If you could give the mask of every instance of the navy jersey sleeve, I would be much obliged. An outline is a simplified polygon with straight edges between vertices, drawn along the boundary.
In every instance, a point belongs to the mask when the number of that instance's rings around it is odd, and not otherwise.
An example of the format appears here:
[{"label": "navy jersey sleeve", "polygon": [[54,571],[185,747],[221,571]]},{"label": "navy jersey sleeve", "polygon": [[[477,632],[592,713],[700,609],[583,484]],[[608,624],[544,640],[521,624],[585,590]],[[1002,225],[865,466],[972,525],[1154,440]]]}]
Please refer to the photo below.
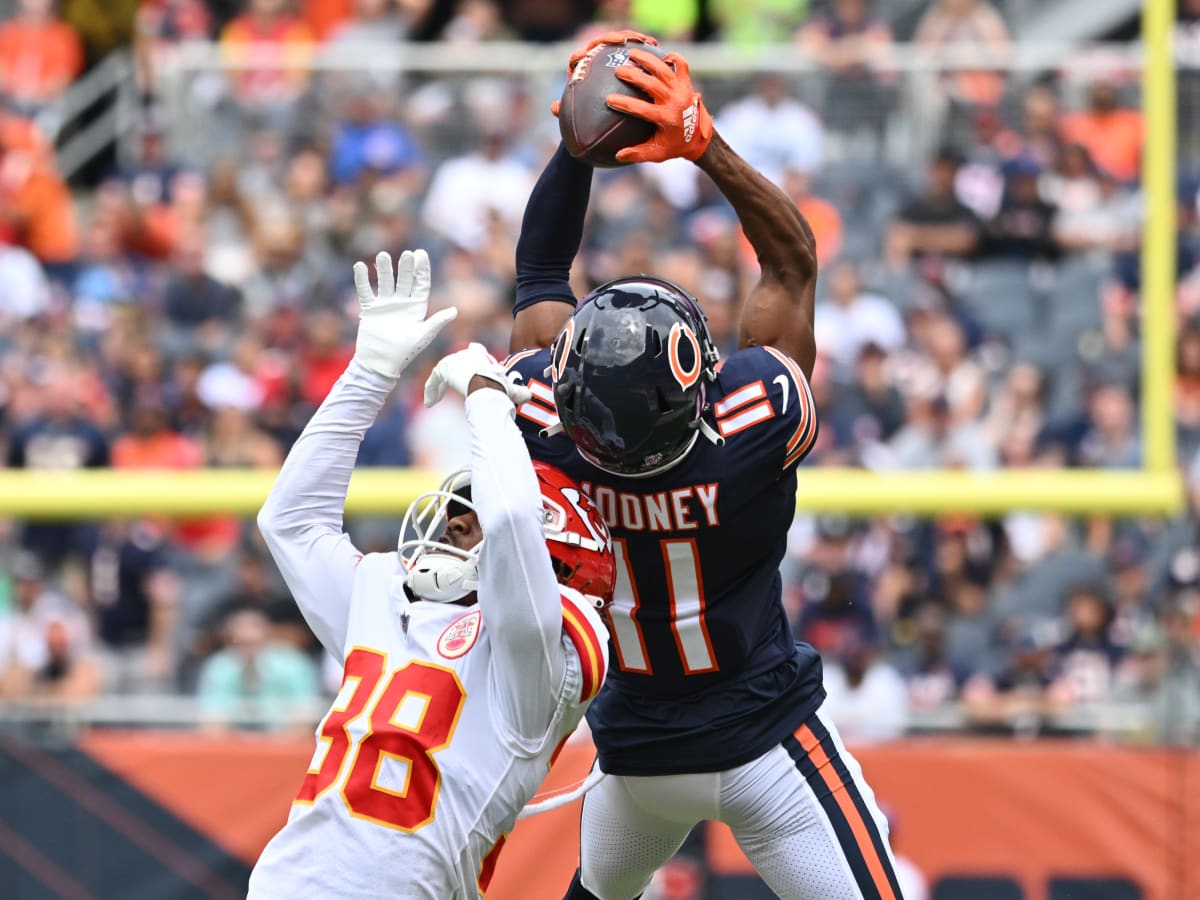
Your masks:
[{"label": "navy jersey sleeve", "polygon": [[516,352],[507,359],[505,367],[510,377],[527,386],[533,394],[532,399],[517,408],[516,420],[532,458],[564,469],[579,459],[569,438],[562,433],[551,386],[551,379],[547,372],[552,357],[549,348]]},{"label": "navy jersey sleeve", "polygon": [[788,355],[772,347],[750,347],[736,353],[724,361],[719,373],[711,413],[717,431],[731,448],[736,448],[739,454],[761,460],[781,471],[791,470],[804,458],[815,444],[818,426],[816,409],[809,383],[798,365]]}]

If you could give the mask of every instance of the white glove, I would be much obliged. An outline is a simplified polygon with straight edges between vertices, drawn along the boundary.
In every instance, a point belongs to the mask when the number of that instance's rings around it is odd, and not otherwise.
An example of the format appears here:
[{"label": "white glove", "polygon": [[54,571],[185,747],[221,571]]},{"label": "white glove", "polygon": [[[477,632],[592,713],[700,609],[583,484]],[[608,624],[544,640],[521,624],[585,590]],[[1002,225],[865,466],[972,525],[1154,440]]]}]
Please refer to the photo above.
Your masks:
[{"label": "white glove", "polygon": [[372,290],[366,264],[358,261],[352,268],[360,306],[360,318],[355,355],[368,369],[395,379],[412,360],[424,350],[444,327],[457,316],[457,308],[449,307],[426,319],[431,280],[429,258],[425,250],[402,252],[395,278],[390,254],[382,250],[376,257],[378,292]]},{"label": "white glove", "polygon": [[471,343],[467,348],[448,355],[437,363],[427,381],[424,390],[424,405],[430,408],[443,397],[448,387],[465,397],[473,377],[480,376],[491,380],[504,390],[515,406],[530,401],[532,395],[529,389],[510,380],[501,364],[479,343]]}]

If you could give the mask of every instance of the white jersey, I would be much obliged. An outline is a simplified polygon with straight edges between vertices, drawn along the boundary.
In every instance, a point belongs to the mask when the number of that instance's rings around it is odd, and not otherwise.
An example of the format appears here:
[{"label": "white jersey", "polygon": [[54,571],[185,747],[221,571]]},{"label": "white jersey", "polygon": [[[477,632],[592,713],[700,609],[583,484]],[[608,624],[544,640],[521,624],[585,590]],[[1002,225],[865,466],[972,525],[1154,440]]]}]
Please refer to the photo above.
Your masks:
[{"label": "white jersey", "polygon": [[472,432],[472,498],[485,539],[479,557],[478,603],[471,606],[415,602],[403,614],[395,596],[403,581],[397,553],[360,555],[341,530],[341,510],[359,441],[393,384],[353,362],[296,443],[258,520],[274,556],[315,634],[346,665],[342,690],[317,731],[317,750],[285,826],[268,844],[251,875],[249,898],[468,898],[482,895],[507,832],[544,777],[557,748],[575,728],[602,681],[607,664],[607,633],[597,613],[579,593],[557,583],[542,533],[541,494],[506,395],[493,389],[472,393],[465,404]]}]

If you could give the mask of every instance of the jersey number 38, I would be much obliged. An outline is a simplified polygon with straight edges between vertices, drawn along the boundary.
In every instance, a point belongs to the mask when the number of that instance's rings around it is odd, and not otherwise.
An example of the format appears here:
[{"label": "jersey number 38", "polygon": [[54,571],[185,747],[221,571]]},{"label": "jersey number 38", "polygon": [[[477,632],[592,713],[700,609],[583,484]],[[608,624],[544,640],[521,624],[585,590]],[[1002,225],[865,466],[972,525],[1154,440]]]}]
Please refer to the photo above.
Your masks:
[{"label": "jersey number 38", "polygon": [[[295,802],[310,805],[341,781],[340,794],[351,815],[410,833],[432,821],[442,774],[431,754],[449,745],[465,701],[465,692],[455,672],[416,660],[392,672],[380,688],[386,672],[386,654],[356,646],[346,658],[342,689],[336,702],[319,727],[317,752]],[[407,767],[402,788],[396,790],[377,783],[384,759],[392,759]],[[366,733],[356,742],[351,736],[349,725],[363,715],[368,716]]]}]

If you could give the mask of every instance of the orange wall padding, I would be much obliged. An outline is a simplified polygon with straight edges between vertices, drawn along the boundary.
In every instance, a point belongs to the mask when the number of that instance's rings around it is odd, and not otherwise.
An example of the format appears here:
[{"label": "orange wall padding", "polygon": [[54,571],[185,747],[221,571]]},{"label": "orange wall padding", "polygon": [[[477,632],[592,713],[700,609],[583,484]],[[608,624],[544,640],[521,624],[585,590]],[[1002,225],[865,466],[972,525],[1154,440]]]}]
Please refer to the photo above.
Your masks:
[{"label": "orange wall padding", "polygon": [[[897,848],[922,868],[932,884],[945,875],[991,874],[1008,876],[1022,883],[1028,900],[1045,900],[1047,879],[1052,876],[1122,876],[1138,883],[1146,900],[1189,900],[1200,896],[1200,751],[1128,748],[1086,743],[937,739],[852,749],[878,797],[897,814]],[[81,739],[82,749],[240,858],[252,862],[271,835],[282,825],[313,751],[310,740],[173,734],[96,732]],[[489,900],[549,900],[561,897],[578,860],[578,803],[520,823],[507,843],[489,891]],[[567,745],[543,790],[569,785],[583,776],[594,757],[590,743],[583,741]],[[709,838],[709,866],[718,875],[752,871],[726,830],[718,827]]]}]

